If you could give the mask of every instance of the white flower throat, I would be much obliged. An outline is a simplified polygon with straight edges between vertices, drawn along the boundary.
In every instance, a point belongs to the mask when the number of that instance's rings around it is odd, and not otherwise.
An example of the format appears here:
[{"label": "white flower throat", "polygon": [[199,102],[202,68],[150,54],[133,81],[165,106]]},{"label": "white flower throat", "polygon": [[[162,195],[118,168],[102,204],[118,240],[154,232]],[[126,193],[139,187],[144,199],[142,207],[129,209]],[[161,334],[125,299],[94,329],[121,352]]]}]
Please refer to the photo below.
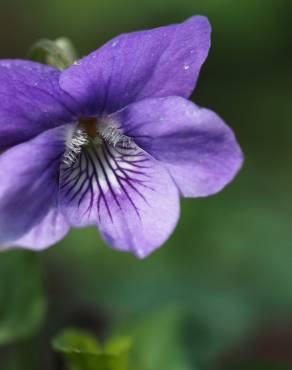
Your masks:
[{"label": "white flower throat", "polygon": [[141,219],[139,204],[147,202],[142,192],[146,189],[153,191],[150,183],[152,163],[144,151],[137,146],[134,141],[123,133],[117,122],[108,118],[101,120],[87,118],[79,121],[77,127],[73,128],[67,138],[66,149],[60,168],[59,177],[59,193],[64,204],[71,206],[74,210],[78,209],[81,219],[86,218],[86,223],[96,224],[98,214],[98,222],[101,222],[100,214],[108,219],[108,222],[114,222],[116,212],[124,212],[123,205],[125,204]]}]

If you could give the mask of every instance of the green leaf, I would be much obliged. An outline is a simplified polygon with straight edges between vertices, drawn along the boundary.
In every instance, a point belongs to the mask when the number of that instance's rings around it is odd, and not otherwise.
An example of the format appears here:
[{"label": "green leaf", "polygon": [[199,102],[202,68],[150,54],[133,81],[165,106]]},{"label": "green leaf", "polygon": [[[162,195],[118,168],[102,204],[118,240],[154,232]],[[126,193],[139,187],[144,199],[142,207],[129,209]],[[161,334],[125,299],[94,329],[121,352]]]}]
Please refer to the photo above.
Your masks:
[{"label": "green leaf", "polygon": [[60,38],[53,41],[48,39],[42,39],[32,46],[29,52],[28,56],[31,60],[42,63],[47,64],[58,69],[62,70],[68,67],[75,62],[77,58],[77,54],[75,49],[72,43],[69,39],[65,38]]},{"label": "green leaf", "polygon": [[129,338],[115,338],[110,341],[104,346],[102,346],[93,335],[83,330],[67,329],[55,338],[52,343],[53,347],[57,352],[61,352],[65,357],[68,363],[70,370],[130,370],[129,361],[129,352],[131,345]]},{"label": "green leaf", "polygon": [[53,348],[57,351],[65,352],[69,352],[78,350],[83,352],[94,353],[101,351],[101,347],[97,340],[95,336],[92,335],[86,331],[73,329],[67,329],[59,335],[53,340]]},{"label": "green leaf", "polygon": [[36,333],[40,326],[43,320],[46,306],[43,290],[43,278],[40,267],[38,258],[34,253],[23,251],[4,252],[0,256],[0,345],[2,345],[17,341],[17,340],[29,337]]}]

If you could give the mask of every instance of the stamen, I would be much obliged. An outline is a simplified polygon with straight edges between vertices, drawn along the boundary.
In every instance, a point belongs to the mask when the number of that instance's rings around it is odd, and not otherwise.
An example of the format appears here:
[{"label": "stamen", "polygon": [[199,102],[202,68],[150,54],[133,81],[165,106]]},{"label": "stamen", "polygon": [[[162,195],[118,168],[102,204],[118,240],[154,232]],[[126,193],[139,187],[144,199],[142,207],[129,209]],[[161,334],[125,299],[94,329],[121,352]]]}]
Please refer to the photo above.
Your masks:
[{"label": "stamen", "polygon": [[98,130],[99,136],[111,145],[115,146],[114,147],[118,144],[126,148],[130,147],[132,143],[132,139],[129,137],[125,135],[120,133],[119,129],[113,123],[107,122],[103,122],[101,121],[98,126]]},{"label": "stamen", "polygon": [[75,163],[78,157],[82,150],[82,147],[89,144],[89,137],[86,131],[82,128],[77,128],[73,135],[73,136],[69,141],[67,145],[67,149],[64,155],[64,164],[69,166]]}]

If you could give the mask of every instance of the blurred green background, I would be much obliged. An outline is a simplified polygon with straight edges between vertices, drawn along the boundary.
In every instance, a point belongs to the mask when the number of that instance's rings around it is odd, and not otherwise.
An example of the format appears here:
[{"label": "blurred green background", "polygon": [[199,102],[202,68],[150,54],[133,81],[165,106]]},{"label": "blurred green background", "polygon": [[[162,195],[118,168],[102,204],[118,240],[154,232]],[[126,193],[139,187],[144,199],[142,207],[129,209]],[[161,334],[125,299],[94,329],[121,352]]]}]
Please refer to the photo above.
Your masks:
[{"label": "blurred green background", "polygon": [[220,194],[206,199],[183,200],[180,222],[174,234],[164,246],[146,260],[140,261],[131,256],[114,251],[104,244],[94,229],[74,231],[58,245],[40,254],[13,252],[0,255],[0,370],[57,370],[65,368],[63,358],[51,350],[51,340],[66,327],[73,327],[88,330],[102,340],[119,334],[132,339],[132,370],[151,370],[292,369],[292,129],[292,2],[287,0],[119,0],[0,0],[0,58],[25,58],[28,48],[39,38],[70,37],[83,56],[117,34],[181,21],[195,14],[207,15],[213,27],[212,48],[193,97],[194,102],[218,112],[235,131],[246,157],[244,168],[234,182]]}]

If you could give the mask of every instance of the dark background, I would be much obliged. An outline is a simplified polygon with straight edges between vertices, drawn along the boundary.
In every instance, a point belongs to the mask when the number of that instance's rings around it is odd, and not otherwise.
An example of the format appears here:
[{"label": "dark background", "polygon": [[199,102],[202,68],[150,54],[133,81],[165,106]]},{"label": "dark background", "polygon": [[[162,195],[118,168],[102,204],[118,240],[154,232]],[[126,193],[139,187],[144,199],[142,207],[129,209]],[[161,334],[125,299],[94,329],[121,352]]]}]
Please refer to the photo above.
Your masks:
[{"label": "dark background", "polygon": [[[212,48],[192,99],[198,104],[210,108],[220,114],[234,130],[245,154],[245,165],[236,180],[220,194],[206,199],[183,200],[181,218],[175,233],[163,247],[143,262],[111,249],[104,244],[94,229],[74,231],[58,245],[38,256],[44,288],[40,305],[26,317],[24,297],[19,297],[17,302],[10,297],[15,289],[21,290],[22,284],[39,286],[39,282],[30,282],[31,276],[37,276],[34,271],[23,272],[17,265],[18,254],[0,255],[0,341],[8,310],[22,309],[18,316],[20,324],[9,324],[0,354],[0,368],[12,370],[59,369],[61,365],[49,347],[51,338],[66,326],[86,327],[100,337],[109,336],[114,332],[130,332],[132,327],[139,326],[139,334],[133,334],[136,354],[144,370],[259,369],[277,369],[292,368],[292,109],[292,26],[292,2],[283,0],[126,0],[122,1],[106,0],[0,0],[0,58],[25,58],[29,47],[39,38],[47,37],[52,39],[62,36],[70,37],[83,56],[118,34],[178,22],[196,14],[207,15],[213,27]],[[13,331],[21,325],[25,328],[38,315],[43,318],[42,324],[35,324],[34,336],[23,334],[19,340]],[[45,304],[47,308],[45,315],[40,312]],[[7,269],[6,257],[11,265]]]}]

